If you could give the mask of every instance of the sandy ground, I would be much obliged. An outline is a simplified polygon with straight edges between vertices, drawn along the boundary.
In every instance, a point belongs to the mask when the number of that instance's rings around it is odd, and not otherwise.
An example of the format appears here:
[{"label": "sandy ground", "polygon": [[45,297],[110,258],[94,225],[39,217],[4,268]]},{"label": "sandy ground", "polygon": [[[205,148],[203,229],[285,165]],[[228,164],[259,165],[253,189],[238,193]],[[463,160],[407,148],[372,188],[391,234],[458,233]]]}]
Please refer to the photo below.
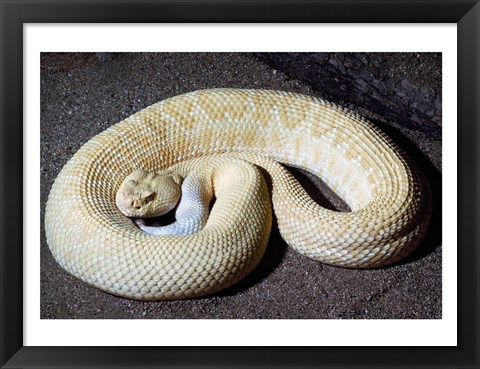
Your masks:
[{"label": "sandy ground", "polygon": [[[319,96],[321,92],[270,67],[249,54],[133,54],[86,56],[43,55],[41,78],[41,282],[41,319],[177,319],[261,319],[416,319],[438,319],[442,317],[441,188],[441,141],[430,138],[424,133],[406,129],[392,123],[382,126],[419,164],[430,180],[434,197],[434,218],[427,238],[411,257],[393,266],[372,270],[349,270],[320,264],[302,256],[287,246],[274,226],[266,254],[257,269],[241,283],[213,296],[183,301],[161,302],[138,302],[109,295],[85,284],[63,271],[54,260],[47,246],[43,224],[45,204],[54,179],[68,159],[89,139],[113,124],[143,108],[165,98],[198,89],[221,87],[280,89]],[[315,198],[341,208],[341,203],[316,179],[298,171],[296,175]],[[357,111],[372,119],[376,117],[374,113],[356,106]]]}]

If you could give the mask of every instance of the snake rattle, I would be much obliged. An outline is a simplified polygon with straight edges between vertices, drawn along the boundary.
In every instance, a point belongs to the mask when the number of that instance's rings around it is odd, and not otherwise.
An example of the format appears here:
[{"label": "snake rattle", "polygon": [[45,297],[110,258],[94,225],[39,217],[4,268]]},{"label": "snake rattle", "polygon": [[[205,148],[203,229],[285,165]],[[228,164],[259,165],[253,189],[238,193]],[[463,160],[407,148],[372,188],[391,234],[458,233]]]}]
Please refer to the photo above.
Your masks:
[{"label": "snake rattle", "polygon": [[[425,236],[431,216],[431,201],[428,183],[415,165],[391,140],[370,122],[336,105],[314,97],[277,91],[222,89],[197,91],[167,99],[142,110],[93,137],[66,163],[53,184],[46,206],[45,226],[48,245],[56,261],[72,275],[106,292],[123,297],[142,300],[168,300],[197,297],[214,293],[240,281],[257,266],[265,251],[270,233],[273,209],[281,236],[292,247],[303,255],[323,263],[350,268],[373,268],[393,263],[410,254]],[[335,212],[316,204],[282,164],[302,168],[318,176],[349,205],[351,212]],[[163,227],[147,226],[142,218],[153,217],[173,210],[176,221]],[[268,174],[269,186],[263,176]]]}]

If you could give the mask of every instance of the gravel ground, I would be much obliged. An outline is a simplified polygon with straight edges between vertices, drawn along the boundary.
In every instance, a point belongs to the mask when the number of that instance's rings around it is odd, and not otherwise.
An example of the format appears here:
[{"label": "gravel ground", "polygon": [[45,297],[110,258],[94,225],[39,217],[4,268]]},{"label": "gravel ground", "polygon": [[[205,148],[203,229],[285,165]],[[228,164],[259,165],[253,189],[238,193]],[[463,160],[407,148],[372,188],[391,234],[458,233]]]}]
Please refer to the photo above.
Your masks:
[{"label": "gravel ground", "polygon": [[[225,319],[438,319],[442,317],[441,195],[441,140],[430,137],[421,130],[410,130],[395,124],[381,122],[381,127],[409,153],[421,167],[429,179],[433,190],[434,206],[434,218],[427,238],[411,257],[393,266],[372,270],[350,270],[325,265],[309,260],[288,247],[274,226],[266,254],[257,269],[242,282],[216,295],[184,301],[160,302],[138,302],[109,295],[85,284],[63,271],[54,260],[48,248],[43,227],[41,231],[41,319]],[[318,87],[314,90],[308,82],[297,80],[275,69],[252,54],[224,53],[212,53],[98,54],[43,54],[41,74],[41,215],[43,224],[45,204],[54,179],[68,159],[89,139],[113,124],[143,108],[165,98],[198,89],[220,87],[277,89],[321,96],[322,92]],[[318,179],[297,171],[296,175],[307,189],[318,201],[342,208],[342,204]],[[376,121],[377,113],[350,103],[349,107]],[[402,54],[401,63],[408,63],[409,57]],[[389,67],[401,67],[391,63]]]}]

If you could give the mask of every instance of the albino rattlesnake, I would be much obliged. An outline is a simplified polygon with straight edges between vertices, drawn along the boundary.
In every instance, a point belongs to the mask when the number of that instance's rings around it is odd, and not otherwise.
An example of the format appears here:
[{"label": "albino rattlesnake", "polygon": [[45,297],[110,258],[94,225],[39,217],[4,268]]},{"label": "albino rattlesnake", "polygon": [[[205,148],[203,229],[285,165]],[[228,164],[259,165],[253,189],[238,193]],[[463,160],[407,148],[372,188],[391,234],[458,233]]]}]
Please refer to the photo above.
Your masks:
[{"label": "albino rattlesnake", "polygon": [[[254,269],[263,255],[269,236],[272,216],[268,190],[263,177],[253,163],[263,168],[271,178],[272,202],[281,235],[289,245],[310,258],[333,265],[364,268],[386,265],[405,257],[417,246],[426,232],[431,212],[429,186],[417,169],[391,141],[371,123],[333,104],[311,97],[292,93],[256,90],[214,89],[194,92],[162,101],[139,112],[92,138],[66,164],[56,179],[50,193],[46,209],[45,222],[48,244],[57,262],[71,274],[96,287],[113,294],[136,299],[154,300],[187,298],[210,294],[236,283]],[[150,235],[139,228],[115,206],[117,190],[128,175],[138,169],[158,172],[174,165],[167,173],[175,183],[180,183],[190,170],[199,173],[196,192],[205,202],[215,195],[216,200],[204,229],[191,229],[188,235]],[[275,161],[306,169],[322,178],[351,208],[352,212],[336,212],[318,206],[285,168]],[[139,207],[158,195],[148,191],[129,203],[133,207]],[[192,213],[200,214],[202,225],[208,217],[198,209]]]}]

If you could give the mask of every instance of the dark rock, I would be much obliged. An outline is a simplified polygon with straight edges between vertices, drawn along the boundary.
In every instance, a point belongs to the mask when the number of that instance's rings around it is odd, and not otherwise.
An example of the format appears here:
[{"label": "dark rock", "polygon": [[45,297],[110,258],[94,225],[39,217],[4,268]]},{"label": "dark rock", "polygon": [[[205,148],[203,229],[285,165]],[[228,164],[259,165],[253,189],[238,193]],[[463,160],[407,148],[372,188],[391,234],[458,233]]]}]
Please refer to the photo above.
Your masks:
[{"label": "dark rock", "polygon": [[385,123],[394,122],[412,130],[418,130],[428,134],[433,139],[441,139],[441,95],[442,78],[441,73],[441,53],[256,53],[254,56],[293,79],[298,79],[312,88],[327,99],[348,106],[352,106],[361,113]]}]

